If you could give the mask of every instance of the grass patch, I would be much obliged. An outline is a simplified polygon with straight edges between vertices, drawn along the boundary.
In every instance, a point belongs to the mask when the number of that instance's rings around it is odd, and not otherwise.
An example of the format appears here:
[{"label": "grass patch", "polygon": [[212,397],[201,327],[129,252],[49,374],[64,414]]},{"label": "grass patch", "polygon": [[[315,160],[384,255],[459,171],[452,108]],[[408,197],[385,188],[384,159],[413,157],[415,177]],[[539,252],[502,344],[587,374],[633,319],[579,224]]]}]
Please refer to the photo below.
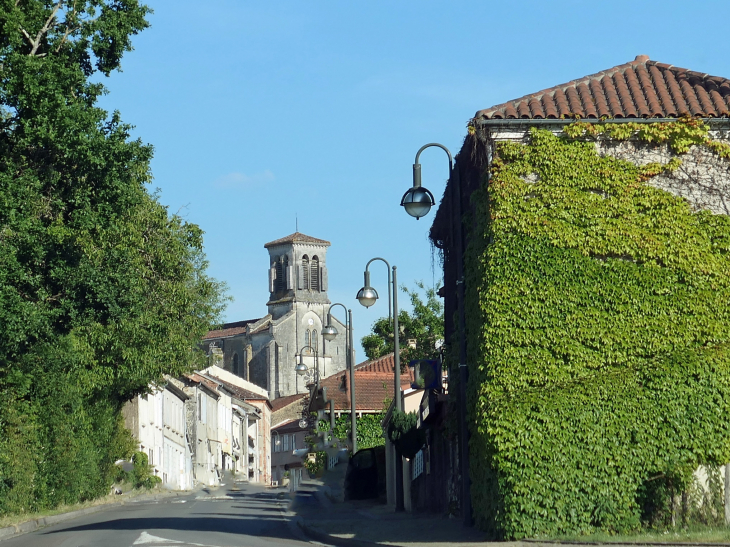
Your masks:
[{"label": "grass patch", "polygon": [[561,536],[553,539],[559,541],[587,543],[609,543],[632,544],[655,543],[690,543],[713,544],[730,544],[730,526],[711,526],[695,525],[691,527],[662,530],[647,530],[631,534],[612,535],[607,533],[598,533],[587,535],[571,535]]},{"label": "grass patch", "polygon": [[115,495],[111,494],[98,498],[84,502],[70,505],[61,505],[53,509],[30,513],[17,513],[0,516],[0,528],[18,525],[25,522],[41,518],[74,511],[91,507],[99,506],[127,500],[147,494],[158,494],[168,491],[156,488],[154,489],[140,489],[125,491],[123,495]]}]

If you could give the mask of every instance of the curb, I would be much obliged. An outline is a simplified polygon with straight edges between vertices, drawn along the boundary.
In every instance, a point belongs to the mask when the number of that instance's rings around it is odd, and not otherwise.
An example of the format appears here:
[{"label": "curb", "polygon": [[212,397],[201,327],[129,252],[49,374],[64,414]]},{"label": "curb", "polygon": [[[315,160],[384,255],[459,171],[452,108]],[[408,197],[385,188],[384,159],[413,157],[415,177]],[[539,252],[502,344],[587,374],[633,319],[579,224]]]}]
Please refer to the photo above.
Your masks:
[{"label": "curb", "polygon": [[0,541],[13,538],[52,525],[83,516],[96,513],[111,508],[120,506],[148,501],[159,501],[160,498],[176,497],[189,494],[189,492],[170,492],[138,497],[131,499],[118,501],[58,514],[34,519],[0,529]]},{"label": "curb", "polygon": [[380,544],[373,542],[366,541],[348,538],[335,537],[328,534],[321,530],[307,524],[305,520],[300,517],[297,521],[297,523],[304,533],[312,540],[329,545],[340,547],[372,547]]}]

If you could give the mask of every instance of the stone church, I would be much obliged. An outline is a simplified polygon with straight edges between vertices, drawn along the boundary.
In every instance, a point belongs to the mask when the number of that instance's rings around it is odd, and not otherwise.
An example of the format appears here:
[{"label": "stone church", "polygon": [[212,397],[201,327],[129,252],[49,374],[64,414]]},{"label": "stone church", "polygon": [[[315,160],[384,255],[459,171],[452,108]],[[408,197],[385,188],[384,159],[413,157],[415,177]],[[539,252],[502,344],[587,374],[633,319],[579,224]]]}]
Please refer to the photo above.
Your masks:
[{"label": "stone church", "polygon": [[[265,244],[269,257],[268,282],[269,293],[268,314],[261,318],[224,324],[221,329],[209,332],[204,339],[204,347],[219,366],[267,390],[270,399],[308,392],[306,386],[314,381],[317,373],[321,379],[346,369],[346,330],[344,324],[333,316],[338,313],[344,321],[344,311],[338,306],[333,312],[332,322],[339,334],[334,341],[326,342],[320,333],[326,324],[330,302],[327,295],[328,278],[326,256],[330,242],[296,232],[290,235]],[[308,373],[303,376],[296,375],[295,368],[301,358],[308,367]]]}]

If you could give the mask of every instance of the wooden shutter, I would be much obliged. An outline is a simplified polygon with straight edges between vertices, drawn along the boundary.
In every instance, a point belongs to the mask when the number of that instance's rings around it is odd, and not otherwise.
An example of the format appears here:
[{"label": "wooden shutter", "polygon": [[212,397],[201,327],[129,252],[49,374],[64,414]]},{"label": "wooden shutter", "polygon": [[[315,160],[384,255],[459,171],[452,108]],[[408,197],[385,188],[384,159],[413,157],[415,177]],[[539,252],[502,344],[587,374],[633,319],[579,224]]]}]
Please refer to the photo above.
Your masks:
[{"label": "wooden shutter", "polygon": [[274,266],[272,266],[269,270],[269,292],[272,293],[275,291],[275,287],[276,271]]},{"label": "wooden shutter", "polygon": [[286,268],[286,289],[289,290],[294,289],[294,270],[293,266],[289,265]]},{"label": "wooden shutter", "polygon": [[302,265],[297,265],[298,283],[297,288],[302,291],[305,287],[304,268]]},{"label": "wooden shutter", "polygon": [[320,290],[323,292],[327,291],[328,278],[326,266],[320,266],[320,286],[321,284]]},{"label": "wooden shutter", "polygon": [[310,289],[314,291],[320,291],[319,276],[320,271],[319,268],[319,261],[316,256],[312,258],[310,272],[311,272],[310,283]]}]

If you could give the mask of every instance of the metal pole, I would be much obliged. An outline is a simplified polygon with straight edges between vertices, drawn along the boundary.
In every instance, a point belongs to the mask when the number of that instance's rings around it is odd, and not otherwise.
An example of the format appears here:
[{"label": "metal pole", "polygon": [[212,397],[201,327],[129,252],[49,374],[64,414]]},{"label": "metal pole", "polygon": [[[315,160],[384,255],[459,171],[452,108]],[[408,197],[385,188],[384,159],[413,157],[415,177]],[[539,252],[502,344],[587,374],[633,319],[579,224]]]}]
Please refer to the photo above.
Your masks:
[{"label": "metal pole", "polygon": [[396,271],[397,267],[393,265],[392,270],[393,312],[394,344],[394,359],[395,363],[394,370],[394,393],[396,404],[396,409],[399,411],[403,411],[403,407],[401,398],[400,379],[400,366],[399,343],[399,327],[398,318],[397,295],[397,280]]},{"label": "metal pole", "polygon": [[[400,386],[400,370],[399,337],[398,311],[397,302],[397,279],[396,266],[392,267],[393,314],[394,336],[394,386],[395,408],[399,413],[403,411]],[[395,466],[396,468],[396,511],[404,511],[403,467],[403,460],[400,451],[396,450]]]},{"label": "metal pole", "polygon": [[357,439],[356,414],[355,374],[354,361],[352,353],[353,344],[352,335],[353,326],[352,325],[352,312],[350,308],[348,311],[348,330],[346,343],[347,359],[349,365],[350,375],[351,407],[351,423],[352,445],[352,452],[354,455],[357,451]]}]

